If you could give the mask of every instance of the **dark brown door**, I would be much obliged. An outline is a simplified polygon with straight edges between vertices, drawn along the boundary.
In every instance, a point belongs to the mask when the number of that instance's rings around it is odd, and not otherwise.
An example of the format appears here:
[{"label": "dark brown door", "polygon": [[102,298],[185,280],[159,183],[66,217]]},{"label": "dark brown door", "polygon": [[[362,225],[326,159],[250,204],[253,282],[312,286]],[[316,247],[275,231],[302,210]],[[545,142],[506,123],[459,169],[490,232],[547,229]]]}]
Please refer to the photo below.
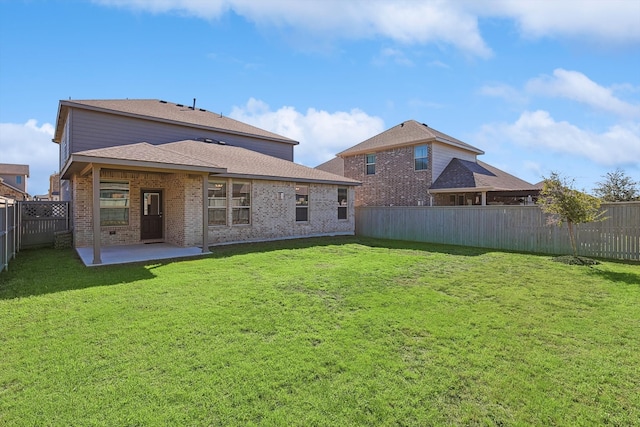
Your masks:
[{"label": "dark brown door", "polygon": [[141,205],[142,209],[141,216],[141,240],[158,239],[163,239],[162,190],[142,190],[141,195]]}]

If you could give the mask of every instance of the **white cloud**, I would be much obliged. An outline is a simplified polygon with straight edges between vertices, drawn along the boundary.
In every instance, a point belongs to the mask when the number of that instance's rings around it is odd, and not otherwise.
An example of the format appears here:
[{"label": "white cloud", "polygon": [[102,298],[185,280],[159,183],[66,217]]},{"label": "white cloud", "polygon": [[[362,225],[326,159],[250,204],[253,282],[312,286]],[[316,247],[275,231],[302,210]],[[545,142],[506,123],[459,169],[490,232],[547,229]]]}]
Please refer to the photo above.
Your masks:
[{"label": "white cloud", "polygon": [[640,2],[632,0],[583,0],[537,1],[488,0],[467,3],[481,14],[490,17],[502,16],[515,20],[523,36],[530,38],[553,37],[587,38],[602,43],[627,44],[640,42],[640,26],[637,21],[640,14]]},{"label": "white cloud", "polygon": [[93,0],[100,4],[156,13],[178,13],[210,20],[219,18],[226,13],[233,12],[263,28],[281,28],[330,40],[345,39],[384,38],[403,44],[434,44],[453,47],[471,56],[487,58],[493,54],[480,33],[479,19],[503,18],[514,21],[523,37],[534,39],[544,37],[562,37],[582,41],[587,40],[603,45],[626,45],[640,43],[640,26],[637,21],[640,14],[640,2],[631,0],[566,0],[558,1],[462,0],[453,1],[437,0],[411,1],[385,0],[318,0],[314,1],[264,0]]},{"label": "white cloud", "polygon": [[40,127],[35,119],[30,119],[25,124],[5,123],[0,123],[0,163],[23,164],[30,165],[30,176],[27,182],[27,191],[32,195],[48,193],[50,175],[58,171],[58,145],[51,141],[54,133],[54,127],[48,123],[44,123]]},{"label": "white cloud", "polygon": [[407,66],[413,66],[413,63],[401,50],[387,47],[382,49],[379,54],[374,60],[375,65],[384,65],[389,61],[393,62],[398,65]]},{"label": "white cloud", "polygon": [[532,112],[528,111],[523,112],[516,122],[509,124],[504,123],[484,125],[478,139],[510,144],[514,143],[537,151],[548,150],[558,153],[565,153],[588,159],[597,164],[605,166],[621,166],[626,165],[637,166],[640,158],[640,123],[619,123],[612,126],[605,132],[598,133],[582,129],[565,121],[555,121],[547,111],[540,110]]},{"label": "white cloud", "polygon": [[610,112],[623,117],[640,117],[640,104],[633,105],[620,99],[613,95],[613,90],[602,86],[593,81],[581,72],[561,69],[555,69],[552,76],[543,76],[532,79],[526,84],[526,90],[531,93],[555,97],[560,97],[570,99],[590,106],[596,109]]},{"label": "white cloud", "polygon": [[382,119],[369,115],[358,109],[353,109],[348,112],[339,111],[331,113],[326,111],[309,108],[304,114],[289,106],[284,106],[273,112],[268,105],[262,101],[252,98],[243,106],[234,106],[229,116],[233,118],[299,141],[299,145],[294,149],[296,162],[313,167],[330,159],[337,153],[377,134],[384,130],[384,124]]},{"label": "white cloud", "polygon": [[452,46],[472,56],[489,57],[493,53],[481,37],[476,17],[461,8],[462,4],[440,0],[416,2],[379,0],[333,0],[311,1],[269,0],[221,0],[215,1],[197,0],[95,0],[99,4],[122,7],[156,13],[176,12],[207,19],[216,19],[230,10],[261,27],[292,29],[296,31],[332,40],[339,39],[357,39],[382,37],[404,44],[416,44],[437,43]]}]

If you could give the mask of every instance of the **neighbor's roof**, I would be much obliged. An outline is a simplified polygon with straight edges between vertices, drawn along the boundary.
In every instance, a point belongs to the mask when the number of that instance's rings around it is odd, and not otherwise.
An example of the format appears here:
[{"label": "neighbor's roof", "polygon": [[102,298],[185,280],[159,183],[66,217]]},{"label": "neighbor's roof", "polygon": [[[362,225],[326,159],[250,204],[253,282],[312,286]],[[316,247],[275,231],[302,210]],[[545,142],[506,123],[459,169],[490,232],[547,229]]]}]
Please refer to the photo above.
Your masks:
[{"label": "neighbor's roof", "polygon": [[81,171],[91,164],[101,165],[107,167],[127,168],[141,170],[203,172],[225,177],[229,176],[250,179],[263,179],[353,185],[359,185],[358,181],[311,168],[282,159],[252,151],[244,148],[192,140],[156,145],[141,143],[76,152],[72,154],[63,171],[62,178],[66,179],[73,174]]},{"label": "neighbor's roof", "polygon": [[538,191],[537,187],[525,181],[510,174],[483,162],[475,162],[453,158],[437,179],[431,186],[429,191],[436,192],[448,190],[473,189],[492,191],[510,191],[523,190]]},{"label": "neighbor's roof", "polygon": [[298,142],[291,139],[250,125],[198,107],[194,109],[192,105],[177,104],[157,99],[122,99],[118,100],[60,100],[56,128],[54,136],[54,142],[60,142],[67,114],[66,113],[69,108],[78,108],[168,123],[185,125],[232,134],[256,136],[297,146]]},{"label": "neighbor's roof", "polygon": [[316,169],[321,170],[332,173],[337,175],[344,176],[344,159],[338,157],[334,157],[334,158],[315,167]]},{"label": "neighbor's roof", "polygon": [[0,163],[0,175],[24,175],[29,176],[29,165],[15,164],[8,164]]},{"label": "neighbor's roof", "polygon": [[340,157],[377,152],[392,148],[426,142],[433,142],[435,141],[452,146],[478,154],[485,154],[479,149],[441,132],[415,120],[408,120],[352,147],[337,154]]}]

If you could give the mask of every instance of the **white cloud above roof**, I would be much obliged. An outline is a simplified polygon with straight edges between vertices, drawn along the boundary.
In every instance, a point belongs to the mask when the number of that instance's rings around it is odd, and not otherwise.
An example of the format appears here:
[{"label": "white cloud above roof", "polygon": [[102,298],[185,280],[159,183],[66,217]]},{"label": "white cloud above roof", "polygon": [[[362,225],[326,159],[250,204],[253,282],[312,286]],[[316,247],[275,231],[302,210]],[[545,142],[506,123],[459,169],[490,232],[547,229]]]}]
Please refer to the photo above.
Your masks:
[{"label": "white cloud above roof", "polygon": [[284,106],[274,111],[263,101],[252,98],[244,105],[233,107],[230,117],[299,141],[300,143],[295,149],[295,162],[313,167],[334,157],[335,154],[373,136],[384,129],[384,123],[382,119],[368,114],[356,108],[349,111],[341,111],[331,112],[310,108],[304,113],[297,111],[294,107]]},{"label": "white cloud above roof", "polygon": [[437,0],[415,1],[380,0],[324,0],[320,1],[256,0],[94,0],[99,4],[122,7],[158,13],[181,13],[209,20],[216,19],[231,11],[264,28],[288,28],[300,33],[331,40],[342,39],[385,38],[401,44],[434,44],[453,47],[468,55],[483,58],[491,57],[494,53],[482,36],[479,23],[483,19],[506,19],[513,22],[522,37],[534,39],[542,37],[591,39],[601,44],[630,44],[640,42],[640,27],[637,23],[640,12],[640,2],[620,0],[513,1],[507,0],[466,0],[453,1]]},{"label": "white cloud above roof", "polygon": [[523,112],[514,123],[496,123],[484,125],[477,139],[486,141],[491,140],[504,143],[509,143],[513,142],[522,146],[548,150],[558,153],[566,153],[580,157],[587,158],[597,164],[605,166],[614,166],[636,164],[640,158],[640,123],[618,123],[599,133],[593,131],[582,129],[566,121],[556,121],[549,112],[541,110]]}]

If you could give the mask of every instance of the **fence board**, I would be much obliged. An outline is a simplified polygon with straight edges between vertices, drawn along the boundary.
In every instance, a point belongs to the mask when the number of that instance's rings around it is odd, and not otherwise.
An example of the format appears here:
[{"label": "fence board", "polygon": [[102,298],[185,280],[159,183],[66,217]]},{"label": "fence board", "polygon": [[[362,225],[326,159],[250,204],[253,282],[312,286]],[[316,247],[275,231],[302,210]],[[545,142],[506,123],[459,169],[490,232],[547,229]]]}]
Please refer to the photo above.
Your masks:
[{"label": "fence board", "polygon": [[[547,225],[547,218],[540,208],[535,206],[457,206],[453,207],[360,207],[356,209],[356,231],[358,235],[388,239],[418,241],[529,252],[556,254],[568,254],[572,252],[566,225],[560,227]],[[622,203],[602,204],[607,216],[606,221],[576,225],[579,255],[640,261],[640,202],[626,202]]]},{"label": "fence board", "polygon": [[18,219],[17,210],[17,203],[13,200],[0,197],[0,272],[8,268],[9,261],[15,257],[17,249],[17,223]]},{"label": "fence board", "polygon": [[50,244],[53,245],[55,232],[64,231],[69,229],[69,202],[49,201],[40,201],[36,202],[30,201],[20,201],[20,233],[21,237],[20,248],[36,247]]}]

